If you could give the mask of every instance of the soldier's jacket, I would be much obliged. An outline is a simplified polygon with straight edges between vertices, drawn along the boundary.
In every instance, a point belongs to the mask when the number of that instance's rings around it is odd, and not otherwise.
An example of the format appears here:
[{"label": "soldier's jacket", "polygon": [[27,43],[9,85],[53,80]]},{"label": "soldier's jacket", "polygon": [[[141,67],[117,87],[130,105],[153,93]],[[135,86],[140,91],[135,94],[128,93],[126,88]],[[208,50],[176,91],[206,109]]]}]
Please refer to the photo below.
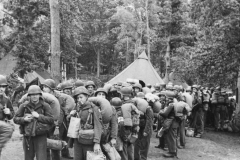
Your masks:
[{"label": "soldier's jacket", "polygon": [[100,143],[102,132],[103,134],[103,125],[101,121],[101,116],[100,109],[92,103],[91,103],[87,101],[85,104],[81,105],[78,105],[77,104],[76,109],[78,113],[80,118],[81,118],[81,126],[84,126],[87,120],[88,115],[89,113],[89,109],[91,109],[93,110],[92,123],[94,131],[94,138],[93,142],[96,143]]},{"label": "soldier's jacket", "polygon": [[13,120],[14,120],[14,123],[21,125],[23,125],[27,123],[24,121],[24,117],[26,113],[31,114],[30,111],[25,107],[29,107],[29,108],[34,110],[35,112],[39,113],[39,118],[38,116],[37,120],[42,123],[51,125],[54,124],[54,120],[51,107],[46,103],[42,100],[41,99],[37,105],[36,103],[36,105],[30,102],[26,102],[20,105],[20,106]]},{"label": "soldier's jacket", "polygon": [[[5,120],[7,118],[8,120],[12,119],[14,115],[14,111],[12,105],[12,104],[9,98],[4,95],[0,98],[0,120]],[[5,107],[10,109],[10,114],[8,115],[5,114],[3,110]]]},{"label": "soldier's jacket", "polygon": [[174,108],[174,104],[173,103],[169,103],[166,109],[162,110],[161,111],[159,114],[164,117],[170,119],[174,118],[173,122],[172,123],[172,128],[176,128],[179,127],[179,123],[177,121],[175,117]]},{"label": "soldier's jacket", "polygon": [[140,116],[140,123],[139,127],[140,125],[140,130],[144,130],[142,131],[148,134],[148,135],[152,133],[153,124],[153,120],[154,116],[152,108],[149,106],[148,107],[146,110],[146,113],[145,114]]},{"label": "soldier's jacket", "polygon": [[68,116],[71,111],[75,106],[75,102],[73,98],[69,95],[62,93],[54,91],[54,95],[58,100],[61,108],[60,113],[60,115],[58,123],[59,127],[63,122],[65,117]]}]

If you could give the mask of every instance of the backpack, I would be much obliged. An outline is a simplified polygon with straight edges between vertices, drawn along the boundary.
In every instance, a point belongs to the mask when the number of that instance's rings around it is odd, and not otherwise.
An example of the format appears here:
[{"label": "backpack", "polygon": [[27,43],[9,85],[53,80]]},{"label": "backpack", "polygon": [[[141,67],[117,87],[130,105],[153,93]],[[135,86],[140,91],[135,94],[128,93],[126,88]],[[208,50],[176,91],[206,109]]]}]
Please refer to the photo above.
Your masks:
[{"label": "backpack", "polygon": [[[48,134],[52,128],[54,126],[52,125],[46,124],[36,121],[38,120],[34,118],[32,121],[33,122],[30,122],[24,125],[24,131],[23,129],[24,133],[23,132],[24,136],[32,137],[41,135]],[[26,110],[29,110],[31,112],[34,110],[26,106],[24,112],[24,116],[26,116],[29,114],[26,114]],[[45,115],[44,109],[42,108],[43,106],[41,108],[42,113],[40,114]]]}]

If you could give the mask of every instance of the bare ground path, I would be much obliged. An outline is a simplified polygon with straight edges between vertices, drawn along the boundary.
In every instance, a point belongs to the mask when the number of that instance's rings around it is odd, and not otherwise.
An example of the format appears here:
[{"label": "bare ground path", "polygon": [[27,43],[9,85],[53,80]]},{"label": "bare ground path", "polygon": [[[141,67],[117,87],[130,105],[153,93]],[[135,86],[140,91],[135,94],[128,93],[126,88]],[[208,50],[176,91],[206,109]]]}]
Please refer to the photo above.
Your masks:
[{"label": "bare ground path", "polygon": [[[224,132],[215,132],[210,130],[206,131],[201,139],[193,138],[187,138],[187,143],[186,148],[182,150],[178,150],[178,158],[184,160],[240,160],[240,134],[236,134]],[[13,137],[3,150],[2,153],[2,160],[23,160],[23,154],[21,136],[19,132],[17,127]],[[155,132],[151,140],[151,145],[149,153],[149,160],[162,160],[167,159],[162,156],[164,151],[154,148],[158,143],[158,141],[155,137]]]}]

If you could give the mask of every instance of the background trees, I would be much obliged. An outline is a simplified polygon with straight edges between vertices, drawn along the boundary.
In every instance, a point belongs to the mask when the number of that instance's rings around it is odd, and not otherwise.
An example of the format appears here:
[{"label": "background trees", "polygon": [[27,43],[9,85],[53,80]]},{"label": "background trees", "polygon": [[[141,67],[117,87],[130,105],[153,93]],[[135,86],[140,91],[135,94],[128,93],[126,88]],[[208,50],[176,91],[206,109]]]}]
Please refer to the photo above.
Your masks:
[{"label": "background trees", "polygon": [[[63,0],[59,1],[60,23],[60,43],[61,59],[67,64],[74,69],[79,69],[81,73],[104,74],[114,75],[118,73],[135,59],[142,51],[147,49],[148,39],[150,42],[150,51],[151,61],[160,75],[164,77],[167,69],[168,73],[173,70],[180,75],[190,84],[195,83],[209,85],[209,86],[236,87],[239,68],[239,54],[240,30],[239,26],[240,0],[219,1],[215,0],[148,0],[147,5],[145,0],[103,0],[99,1],[79,0]],[[0,37],[1,52],[6,54],[11,51],[18,59],[18,65],[15,70],[23,74],[26,71],[41,68],[47,69],[50,65],[50,44],[51,40],[50,33],[50,10],[49,1],[45,0],[41,1],[35,0],[11,0],[7,1],[1,0],[4,5],[4,17],[2,18],[0,28],[7,26],[12,30],[9,35]],[[149,33],[147,30],[147,25],[149,25]]]}]

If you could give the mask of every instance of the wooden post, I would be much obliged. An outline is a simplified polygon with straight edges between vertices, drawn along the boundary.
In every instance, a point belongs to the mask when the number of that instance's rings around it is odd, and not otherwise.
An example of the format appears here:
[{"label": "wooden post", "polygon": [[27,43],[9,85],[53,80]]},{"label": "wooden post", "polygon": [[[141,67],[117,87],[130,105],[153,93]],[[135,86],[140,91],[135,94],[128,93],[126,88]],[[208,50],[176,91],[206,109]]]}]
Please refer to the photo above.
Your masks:
[{"label": "wooden post", "polygon": [[59,5],[58,0],[50,0],[49,2],[50,6],[50,10],[51,28],[51,76],[59,79],[60,80],[61,73],[60,68],[60,54],[61,56],[60,49],[60,35],[59,10]]},{"label": "wooden post", "polygon": [[146,0],[146,18],[147,32],[147,46],[148,58],[149,62],[151,57],[150,56],[150,41],[149,28],[149,24],[148,9],[148,0]]}]

